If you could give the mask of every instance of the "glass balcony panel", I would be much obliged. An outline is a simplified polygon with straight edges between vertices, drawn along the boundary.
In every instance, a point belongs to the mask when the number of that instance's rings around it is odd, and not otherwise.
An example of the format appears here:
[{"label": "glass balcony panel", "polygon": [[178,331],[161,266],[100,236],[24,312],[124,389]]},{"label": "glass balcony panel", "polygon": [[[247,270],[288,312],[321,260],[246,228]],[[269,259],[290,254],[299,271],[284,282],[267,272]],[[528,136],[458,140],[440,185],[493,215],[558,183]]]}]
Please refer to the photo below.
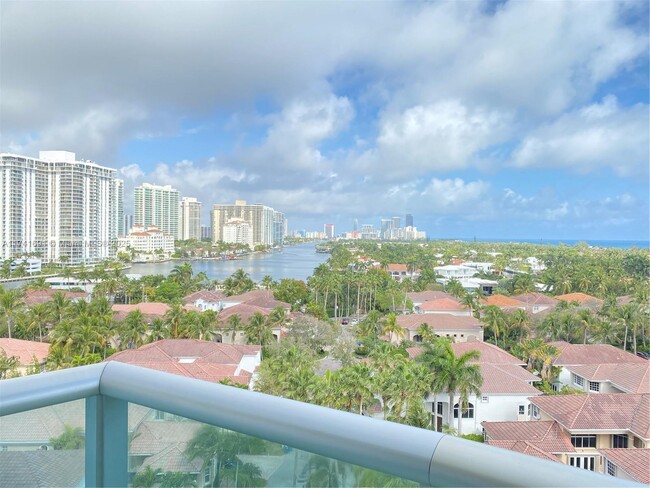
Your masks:
[{"label": "glass balcony panel", "polygon": [[85,400],[79,400],[5,416],[0,419],[0,487],[31,487],[36,486],[79,487],[85,484],[84,448],[85,414]]},{"label": "glass balcony panel", "polygon": [[154,483],[167,486],[276,487],[395,487],[418,487],[418,483],[376,471],[218,427],[198,422],[169,413],[129,404],[129,473],[132,486],[150,486]]}]

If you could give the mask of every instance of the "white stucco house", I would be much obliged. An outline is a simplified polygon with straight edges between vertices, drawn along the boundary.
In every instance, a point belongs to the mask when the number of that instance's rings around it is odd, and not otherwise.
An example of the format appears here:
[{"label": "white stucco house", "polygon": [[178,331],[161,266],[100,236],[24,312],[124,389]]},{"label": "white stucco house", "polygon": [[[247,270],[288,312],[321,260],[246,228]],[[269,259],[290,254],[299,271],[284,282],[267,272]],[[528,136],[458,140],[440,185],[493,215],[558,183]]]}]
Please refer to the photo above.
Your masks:
[{"label": "white stucco house", "polygon": [[[542,380],[525,369],[525,363],[494,345],[483,342],[464,342],[451,345],[455,354],[459,356],[470,350],[480,351],[481,357],[475,364],[479,365],[483,379],[480,395],[471,395],[468,400],[467,409],[461,413],[460,434],[482,434],[481,421],[515,421],[528,419],[529,398],[543,394],[532,385]],[[432,415],[434,424],[439,431],[449,422],[449,394],[440,392],[437,396],[431,395],[425,400],[425,407]],[[454,396],[454,405],[452,416],[453,428],[458,429],[458,392]],[[409,351],[410,356],[417,356],[422,349],[412,347]]]}]

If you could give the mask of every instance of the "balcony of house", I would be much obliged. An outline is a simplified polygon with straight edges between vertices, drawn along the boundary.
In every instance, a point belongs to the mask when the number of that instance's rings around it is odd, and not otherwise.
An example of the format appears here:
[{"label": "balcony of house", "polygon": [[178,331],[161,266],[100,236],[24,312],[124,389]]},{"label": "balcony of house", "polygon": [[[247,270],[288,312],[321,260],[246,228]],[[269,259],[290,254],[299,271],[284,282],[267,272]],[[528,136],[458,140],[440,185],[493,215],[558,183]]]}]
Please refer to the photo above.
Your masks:
[{"label": "balcony of house", "polygon": [[630,482],[431,431],[157,371],[116,362],[111,362],[0,381],[0,486],[221,486],[540,486],[639,486]]}]

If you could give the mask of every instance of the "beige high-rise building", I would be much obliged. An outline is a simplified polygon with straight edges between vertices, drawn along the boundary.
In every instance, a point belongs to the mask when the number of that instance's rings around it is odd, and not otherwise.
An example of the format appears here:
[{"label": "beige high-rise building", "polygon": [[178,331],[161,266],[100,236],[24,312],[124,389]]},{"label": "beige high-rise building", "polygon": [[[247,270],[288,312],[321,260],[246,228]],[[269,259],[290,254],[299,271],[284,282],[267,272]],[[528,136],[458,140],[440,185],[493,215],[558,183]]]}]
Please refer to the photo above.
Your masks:
[{"label": "beige high-rise building", "polygon": [[273,208],[260,204],[247,204],[247,202],[242,200],[237,200],[234,205],[222,204],[217,204],[213,205],[212,214],[212,228],[213,242],[224,241],[224,226],[232,219],[241,219],[247,222],[251,226],[252,241],[253,245],[272,245],[281,244],[285,234],[286,222],[282,213],[276,212]]},{"label": "beige high-rise building", "polygon": [[145,226],[143,227],[154,225],[164,233],[173,235],[175,239],[180,239],[179,226],[179,192],[169,185],[162,186],[146,183],[134,189],[134,225]]},{"label": "beige high-rise building", "polygon": [[41,151],[38,158],[9,154],[0,154],[0,223],[1,257],[5,259],[35,253],[45,262],[66,262],[72,264],[92,263],[115,256],[118,235],[121,226],[123,207],[123,182],[116,178],[117,171],[86,160],[77,161],[75,153],[64,151]]},{"label": "beige high-rise building", "polygon": [[185,240],[193,239],[200,240],[201,238],[201,224],[200,220],[201,214],[201,203],[196,198],[188,197],[181,198],[179,214],[180,218],[180,239]]}]

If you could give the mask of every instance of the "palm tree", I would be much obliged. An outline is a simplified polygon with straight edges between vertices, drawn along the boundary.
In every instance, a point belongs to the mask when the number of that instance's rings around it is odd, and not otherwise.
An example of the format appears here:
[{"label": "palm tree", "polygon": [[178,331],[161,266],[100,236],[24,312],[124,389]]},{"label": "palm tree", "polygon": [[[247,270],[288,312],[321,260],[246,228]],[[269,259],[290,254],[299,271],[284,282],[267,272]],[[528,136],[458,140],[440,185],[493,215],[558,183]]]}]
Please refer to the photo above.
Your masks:
[{"label": "palm tree", "polygon": [[227,327],[231,334],[231,340],[234,345],[236,339],[236,335],[238,331],[242,330],[243,324],[240,314],[234,314],[227,318]]},{"label": "palm tree", "polygon": [[147,329],[147,325],[144,316],[140,310],[135,310],[130,312],[125,318],[122,324],[121,331],[121,344],[122,348],[137,348],[144,344],[144,339]]},{"label": "palm tree", "polygon": [[52,295],[51,307],[54,317],[57,323],[60,323],[66,315],[71,302],[65,295],[63,292],[57,292]]},{"label": "palm tree", "polygon": [[39,303],[32,306],[28,314],[28,331],[34,328],[38,329],[39,341],[43,343],[43,329],[46,328],[52,317],[52,313],[50,305],[47,303]]},{"label": "palm tree", "polygon": [[486,327],[491,330],[495,340],[495,345],[499,346],[498,345],[498,341],[500,333],[504,328],[506,324],[506,317],[504,313],[501,309],[494,305],[490,305],[484,308],[482,319]]},{"label": "palm tree", "polygon": [[153,488],[158,480],[159,476],[163,471],[159,468],[155,470],[148,465],[143,471],[141,471],[135,475],[132,481],[132,488]]},{"label": "palm tree", "polygon": [[397,322],[395,314],[391,313],[387,315],[382,328],[382,334],[388,334],[390,343],[391,341],[392,343],[393,337],[399,338],[403,338],[405,336],[406,332]]},{"label": "palm tree", "polygon": [[470,309],[470,315],[473,316],[474,312],[478,307],[477,297],[474,293],[465,292],[462,296],[460,302],[464,306]]},{"label": "palm tree", "polygon": [[249,320],[248,324],[243,328],[247,339],[247,344],[258,344],[261,346],[265,345],[271,342],[272,336],[271,329],[264,315],[260,312],[255,312]]},{"label": "palm tree", "polygon": [[269,290],[273,288],[275,284],[272,277],[269,275],[265,275],[262,279],[260,283],[260,284],[264,289]]},{"label": "palm tree", "polygon": [[152,343],[157,341],[162,340],[167,338],[169,334],[166,324],[162,318],[156,317],[152,321],[149,327],[149,331],[147,339],[147,343]]},{"label": "palm tree", "polygon": [[177,304],[171,307],[165,314],[163,318],[167,326],[169,333],[169,337],[174,339],[182,337],[185,331],[187,311]]},{"label": "palm tree", "polygon": [[459,281],[455,279],[450,279],[445,288],[447,293],[457,298],[461,297],[466,292],[462,285]]},{"label": "palm tree", "polygon": [[12,329],[17,313],[22,306],[22,295],[19,290],[5,290],[0,286],[0,310],[3,311],[8,330],[8,337],[12,339]]},{"label": "palm tree", "polygon": [[203,469],[214,464],[216,467],[216,471],[213,486],[220,486],[221,478],[221,473],[225,464],[233,457],[236,452],[237,444],[233,436],[237,436],[237,434],[209,425],[203,425],[197,432],[187,445],[186,452],[190,460],[199,459],[203,461]]},{"label": "palm tree", "polygon": [[452,425],[454,405],[455,405],[454,398],[456,392],[460,392],[458,415],[462,418],[462,410],[463,400],[470,392],[479,390],[482,385],[482,379],[479,366],[476,364],[469,364],[473,361],[477,361],[480,357],[480,352],[475,350],[469,351],[458,357],[455,355],[450,342],[441,340],[439,348],[439,358],[432,363],[434,368],[433,372],[438,378],[436,379],[437,385],[442,386],[449,396],[448,425]]}]

